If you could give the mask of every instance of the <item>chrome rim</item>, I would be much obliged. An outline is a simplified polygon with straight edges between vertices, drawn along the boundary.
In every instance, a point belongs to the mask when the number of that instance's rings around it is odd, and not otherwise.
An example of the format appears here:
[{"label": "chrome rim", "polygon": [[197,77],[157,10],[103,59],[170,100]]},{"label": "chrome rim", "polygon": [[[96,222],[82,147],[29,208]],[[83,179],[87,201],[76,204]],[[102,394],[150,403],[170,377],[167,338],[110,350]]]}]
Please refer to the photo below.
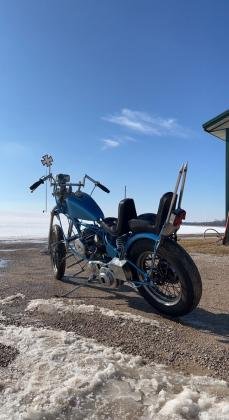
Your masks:
[{"label": "chrome rim", "polygon": [[[138,266],[147,274],[150,280],[149,285],[142,285],[152,297],[160,303],[167,306],[171,306],[177,304],[181,297],[181,293],[182,289],[180,280],[178,275],[174,268],[167,260],[160,256],[156,256],[155,260],[153,265],[153,254],[151,251],[147,251],[140,255],[138,262]],[[143,279],[143,276],[140,275],[140,278]]]}]

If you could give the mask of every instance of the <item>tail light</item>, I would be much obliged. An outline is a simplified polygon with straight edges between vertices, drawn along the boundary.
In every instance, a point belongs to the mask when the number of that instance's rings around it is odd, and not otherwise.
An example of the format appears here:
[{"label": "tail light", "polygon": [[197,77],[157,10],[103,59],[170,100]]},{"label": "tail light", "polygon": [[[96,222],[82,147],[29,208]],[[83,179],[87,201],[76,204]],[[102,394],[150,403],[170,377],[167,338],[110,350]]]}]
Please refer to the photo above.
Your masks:
[{"label": "tail light", "polygon": [[170,236],[177,232],[186,216],[186,211],[182,209],[178,208],[172,212],[169,220],[163,227],[161,234],[165,236]]},{"label": "tail light", "polygon": [[186,211],[182,209],[177,209],[172,212],[172,213],[170,221],[171,221],[174,227],[179,227],[182,223],[183,219],[184,221],[186,217]]}]

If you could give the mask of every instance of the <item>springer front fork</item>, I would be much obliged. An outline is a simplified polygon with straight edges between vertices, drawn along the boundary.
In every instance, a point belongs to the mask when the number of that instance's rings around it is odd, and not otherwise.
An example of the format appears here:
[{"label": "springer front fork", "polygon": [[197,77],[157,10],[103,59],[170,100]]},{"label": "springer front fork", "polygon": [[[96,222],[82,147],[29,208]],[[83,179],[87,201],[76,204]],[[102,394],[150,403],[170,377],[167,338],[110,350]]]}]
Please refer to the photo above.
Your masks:
[{"label": "springer front fork", "polygon": [[49,231],[48,238],[48,250],[50,253],[50,251],[51,235],[53,223],[54,218],[56,215],[56,207],[54,207],[51,212],[50,215]]}]

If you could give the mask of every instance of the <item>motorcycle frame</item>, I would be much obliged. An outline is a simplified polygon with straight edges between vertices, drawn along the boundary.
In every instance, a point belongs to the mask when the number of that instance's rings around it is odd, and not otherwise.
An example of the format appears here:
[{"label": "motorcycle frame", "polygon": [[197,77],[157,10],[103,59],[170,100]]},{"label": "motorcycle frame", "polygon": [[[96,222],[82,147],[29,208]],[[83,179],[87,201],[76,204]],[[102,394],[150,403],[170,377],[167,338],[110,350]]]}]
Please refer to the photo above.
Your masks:
[{"label": "motorcycle frame", "polygon": [[[50,252],[50,242],[51,234],[54,218],[56,217],[59,223],[63,233],[65,246],[67,252],[66,259],[73,255],[76,259],[80,258],[80,262],[85,261],[87,264],[91,260],[80,254],[71,244],[75,239],[81,238],[82,233],[81,228],[86,228],[95,229],[95,234],[98,233],[103,240],[106,247],[107,254],[111,259],[115,257],[120,257],[117,248],[109,241],[108,236],[104,229],[99,224],[99,222],[87,223],[75,218],[73,218],[68,214],[62,212],[62,206],[55,196],[55,190],[57,185],[52,176],[50,173],[45,179],[52,178],[51,186],[54,186],[54,196],[56,200],[56,206],[52,209],[51,213],[49,231],[48,247]],[[178,207],[180,208],[182,200],[188,166],[187,163],[182,165],[181,169],[179,171],[170,207],[165,223],[162,227],[160,232],[158,235],[153,233],[145,232],[137,233],[130,233],[125,244],[124,255],[126,256],[132,245],[137,241],[143,239],[148,239],[152,241],[154,245],[153,258],[153,267],[148,275],[127,258],[119,258],[123,259],[139,273],[143,278],[141,281],[137,280],[132,280],[131,282],[135,288],[147,285],[151,282],[150,275],[154,268],[157,251],[162,241],[165,237],[163,233],[165,226],[169,222],[173,207],[179,188],[180,187],[178,202]],[[81,182],[74,184],[66,183],[66,185],[73,186],[78,186],[78,192],[85,184],[85,180],[88,179],[95,184],[91,194],[92,194],[96,186],[96,181],[87,175],[86,174]],[[61,219],[61,214],[65,216],[68,222],[68,232],[66,236]],[[78,234],[72,235],[74,227],[76,230]],[[62,197],[62,204],[64,200]]]},{"label": "motorcycle frame", "polygon": [[[74,240],[80,238],[82,233],[80,228],[86,228],[95,229],[95,234],[99,232],[103,239],[106,247],[107,254],[111,259],[115,257],[119,257],[118,251],[116,247],[108,240],[106,233],[102,227],[95,223],[91,224],[83,222],[77,219],[73,220],[69,215],[64,214],[61,210],[57,204],[51,211],[49,233],[48,248],[50,252],[50,236],[55,216],[56,217],[62,230],[64,238],[63,242],[64,242],[67,252],[66,259],[73,255],[76,259],[80,258],[80,262],[86,262],[93,261],[80,254],[71,244]],[[148,238],[154,242],[156,246],[160,239],[161,236],[150,233],[144,233],[132,234],[131,233],[125,246],[125,255],[136,240]],[[140,283],[139,280],[132,280],[131,282],[135,287],[139,287],[150,282],[150,280],[146,273],[138,267],[131,261],[127,258],[124,260],[137,270],[137,272],[143,276],[143,279]],[[61,219],[61,215],[65,216],[68,222],[68,234],[66,235],[63,228],[63,224]],[[78,234],[71,236],[71,235],[73,228],[77,230]]]}]

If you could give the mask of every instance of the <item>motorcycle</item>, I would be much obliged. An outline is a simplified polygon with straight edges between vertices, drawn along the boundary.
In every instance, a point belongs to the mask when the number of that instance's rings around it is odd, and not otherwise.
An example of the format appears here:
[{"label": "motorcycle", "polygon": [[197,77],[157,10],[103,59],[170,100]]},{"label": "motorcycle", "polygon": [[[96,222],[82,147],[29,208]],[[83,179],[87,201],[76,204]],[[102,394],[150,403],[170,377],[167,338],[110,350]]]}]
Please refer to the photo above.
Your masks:
[{"label": "motorcycle", "polygon": [[[76,183],[70,182],[70,176],[66,174],[59,174],[54,177],[51,172],[53,158],[45,154],[42,158],[42,164],[48,168],[48,172],[30,187],[31,192],[46,181],[50,182],[56,202],[51,214],[48,242],[48,247],[55,278],[60,281],[64,276],[68,258],[73,257],[76,265],[85,262],[89,274],[88,281],[97,282],[106,287],[117,288],[125,283],[133,287],[158,311],[162,314],[173,317],[183,316],[193,310],[199,303],[202,292],[202,286],[200,274],[194,262],[190,256],[177,242],[177,233],[187,213],[181,207],[187,171],[187,164],[183,164],[179,171],[174,191],[166,193],[161,197],[157,213],[144,213],[137,216],[134,199],[126,198],[120,201],[118,209],[118,217],[105,217],[101,209],[92,197],[95,187],[99,188],[106,193],[110,192],[108,188],[88,175],[84,175],[83,180]],[[90,195],[83,191],[86,181],[90,181],[94,185]],[[64,215],[68,225],[67,233],[64,232],[62,220]]]}]

